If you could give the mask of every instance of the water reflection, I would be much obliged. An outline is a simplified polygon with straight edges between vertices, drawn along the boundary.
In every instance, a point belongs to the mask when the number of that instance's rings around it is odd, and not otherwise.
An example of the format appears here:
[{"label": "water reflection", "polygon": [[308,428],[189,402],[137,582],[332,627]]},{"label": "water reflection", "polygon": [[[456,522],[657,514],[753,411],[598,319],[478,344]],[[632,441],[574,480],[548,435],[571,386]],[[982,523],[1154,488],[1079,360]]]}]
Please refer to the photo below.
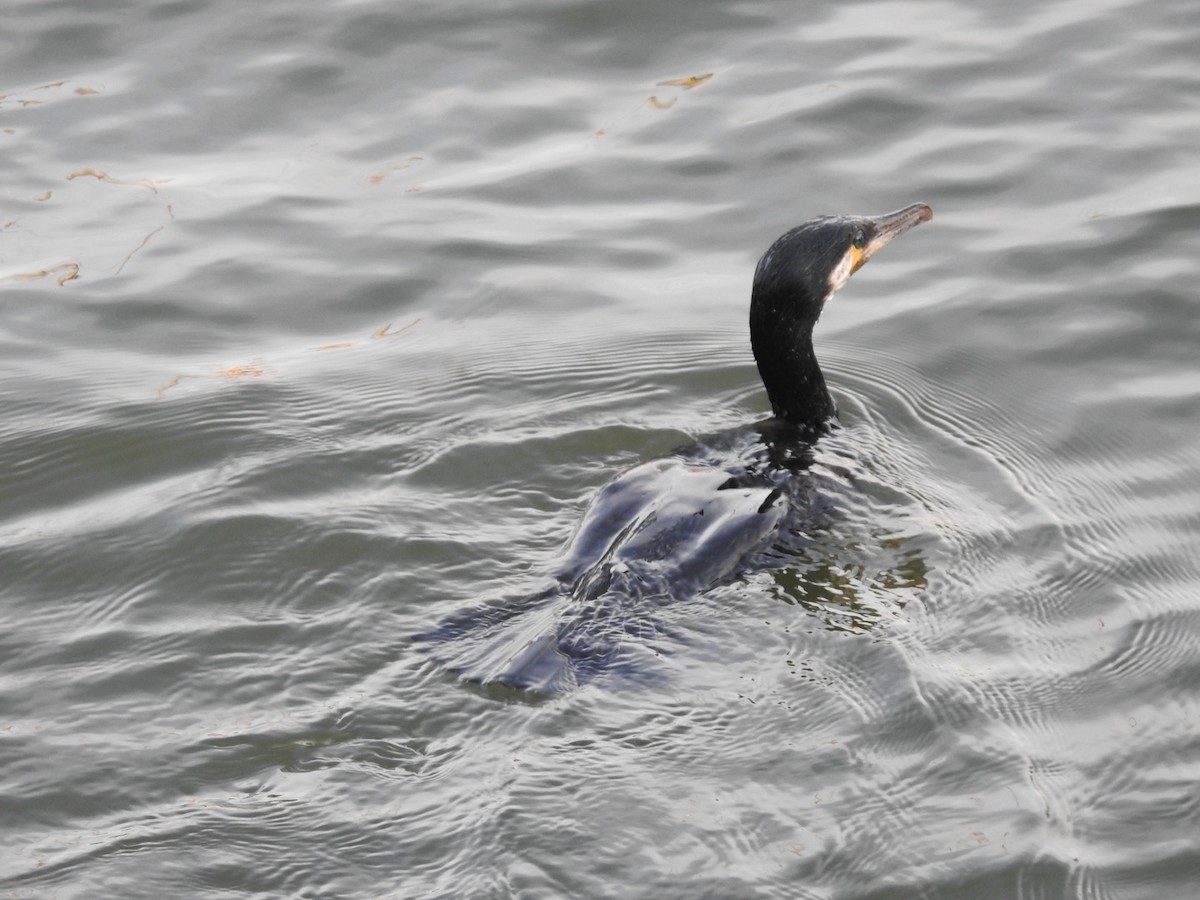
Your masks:
[{"label": "water reflection", "polygon": [[830,630],[859,634],[869,631],[882,621],[895,616],[915,595],[928,587],[928,564],[922,549],[910,537],[887,537],[881,534],[877,543],[870,545],[854,543],[834,548],[823,545],[808,552],[795,565],[771,571],[771,594],[783,602],[801,607],[821,621]]}]

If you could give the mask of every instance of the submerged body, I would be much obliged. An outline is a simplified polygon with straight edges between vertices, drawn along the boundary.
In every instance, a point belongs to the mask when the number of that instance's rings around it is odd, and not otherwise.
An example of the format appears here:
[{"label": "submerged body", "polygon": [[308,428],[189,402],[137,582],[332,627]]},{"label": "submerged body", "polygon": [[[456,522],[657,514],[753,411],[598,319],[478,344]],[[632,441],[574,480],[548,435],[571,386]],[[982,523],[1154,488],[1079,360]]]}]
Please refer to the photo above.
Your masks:
[{"label": "submerged body", "polygon": [[430,652],[443,665],[472,682],[504,684],[541,693],[557,693],[623,665],[623,652],[632,642],[646,648],[663,634],[655,612],[663,605],[730,582],[750,571],[786,564],[833,513],[841,482],[826,471],[810,470],[806,443],[796,443],[793,427],[770,420],[749,429],[724,433],[627,470],[598,491],[544,588],[516,602],[472,610],[444,622],[420,639],[435,643]]},{"label": "submerged body", "polygon": [[620,665],[623,651],[632,643],[653,641],[659,633],[654,611],[664,604],[734,580],[749,571],[785,565],[831,514],[834,502],[827,478],[811,468],[811,446],[834,425],[834,407],[812,349],[811,334],[824,303],[874,251],[930,215],[928,207],[917,205],[885,217],[842,217],[813,220],[779,238],[758,263],[751,308],[751,338],[775,416],[750,428],[723,433],[627,471],[599,490],[544,589],[516,602],[469,612],[446,621],[417,639],[428,643],[430,655],[469,681],[504,684],[541,693],[558,693]]}]

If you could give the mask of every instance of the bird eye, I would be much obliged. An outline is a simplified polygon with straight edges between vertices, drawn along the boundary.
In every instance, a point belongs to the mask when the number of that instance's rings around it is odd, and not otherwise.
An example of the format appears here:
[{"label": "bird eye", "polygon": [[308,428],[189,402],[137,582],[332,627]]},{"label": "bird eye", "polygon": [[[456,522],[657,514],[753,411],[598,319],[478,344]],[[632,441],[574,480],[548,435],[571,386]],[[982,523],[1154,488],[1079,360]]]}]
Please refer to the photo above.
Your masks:
[{"label": "bird eye", "polygon": [[857,231],[854,236],[853,243],[853,247],[858,250],[864,249],[865,241],[865,234],[861,231]]}]

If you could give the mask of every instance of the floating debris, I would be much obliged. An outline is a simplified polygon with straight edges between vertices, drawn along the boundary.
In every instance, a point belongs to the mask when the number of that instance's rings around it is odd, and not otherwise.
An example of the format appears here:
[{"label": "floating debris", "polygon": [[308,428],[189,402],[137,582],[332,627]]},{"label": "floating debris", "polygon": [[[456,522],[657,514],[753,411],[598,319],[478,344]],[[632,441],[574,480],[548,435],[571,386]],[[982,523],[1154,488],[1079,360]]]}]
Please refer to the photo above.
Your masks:
[{"label": "floating debris", "polygon": [[267,370],[264,366],[250,364],[227,368],[218,372],[216,377],[227,379],[235,379],[253,377],[260,377],[267,374]]},{"label": "floating debris", "polygon": [[676,103],[678,98],[673,98],[668,102],[661,101],[655,96],[653,95],[648,98],[649,102],[654,108],[662,110],[668,109]]},{"label": "floating debris", "polygon": [[66,283],[79,277],[80,266],[76,263],[65,263],[51,268],[29,273],[18,273],[0,278],[2,280],[32,281],[41,279],[59,272],[66,272],[56,279],[56,284],[61,287]]},{"label": "floating debris", "polygon": [[137,247],[128,254],[118,267],[114,274],[120,274],[123,269],[133,256],[145,246],[154,235],[163,230],[167,226],[160,226],[148,234]]},{"label": "floating debris", "polygon": [[255,364],[246,364],[227,368],[208,375],[199,375],[177,374],[155,391],[155,399],[161,399],[167,391],[179,385],[183,379],[196,379],[210,377],[232,380],[236,379],[261,377],[268,374],[269,370],[266,366]]},{"label": "floating debris", "polygon": [[118,185],[132,185],[145,187],[157,194],[157,185],[167,183],[172,179],[151,180],[147,179],[116,179],[104,172],[93,168],[86,168],[69,174],[66,180],[72,180],[79,177],[93,177],[105,182]]},{"label": "floating debris", "polygon": [[156,398],[161,399],[165,392],[177,386],[182,378],[186,376],[180,375],[176,375],[176,376],[156,390],[155,395]]},{"label": "floating debris", "polygon": [[354,342],[338,342],[336,343],[331,343],[309,348],[311,351],[318,352],[339,350],[352,348],[354,346]]},{"label": "floating debris", "polygon": [[658,82],[655,86],[677,86],[689,91],[712,78],[714,73],[708,73],[706,74],[677,79],[666,80]]},{"label": "floating debris", "polygon": [[367,180],[373,184],[378,184],[389,178],[392,172],[410,168],[417,163],[423,161],[423,157],[414,155],[409,157],[403,162],[390,164],[380,171],[368,176]]},{"label": "floating debris", "polygon": [[408,324],[396,330],[391,330],[393,323],[389,323],[385,326],[372,334],[372,339],[378,339],[395,336],[404,332],[414,327],[423,320],[419,317]]}]

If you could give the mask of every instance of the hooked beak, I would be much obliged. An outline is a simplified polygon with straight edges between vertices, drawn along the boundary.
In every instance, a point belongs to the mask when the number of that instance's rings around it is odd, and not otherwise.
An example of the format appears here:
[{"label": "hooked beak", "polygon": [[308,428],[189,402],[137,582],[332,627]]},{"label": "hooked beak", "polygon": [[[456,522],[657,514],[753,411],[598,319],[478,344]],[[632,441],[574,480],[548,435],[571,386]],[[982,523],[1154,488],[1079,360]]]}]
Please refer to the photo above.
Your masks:
[{"label": "hooked beak", "polygon": [[930,221],[933,216],[931,208],[925,204],[918,203],[892,213],[874,217],[865,217],[865,221],[868,226],[867,240],[861,249],[856,248],[851,272],[857,271],[872,255],[899,236],[922,222]]}]

